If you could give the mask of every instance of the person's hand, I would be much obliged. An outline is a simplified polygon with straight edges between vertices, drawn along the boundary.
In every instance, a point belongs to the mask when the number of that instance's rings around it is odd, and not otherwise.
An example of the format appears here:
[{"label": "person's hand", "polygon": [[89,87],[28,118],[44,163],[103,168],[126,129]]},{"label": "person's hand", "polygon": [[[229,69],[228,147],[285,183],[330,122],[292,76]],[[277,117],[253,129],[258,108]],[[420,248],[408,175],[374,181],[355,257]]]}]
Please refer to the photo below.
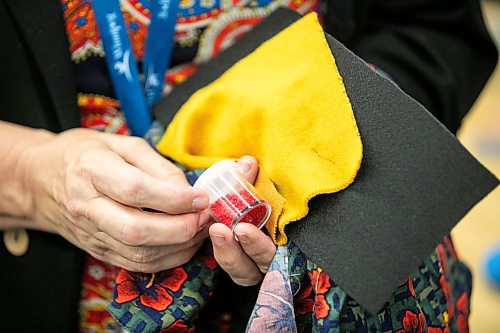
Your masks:
[{"label": "person's hand", "polygon": [[[276,247],[270,237],[253,225],[248,223],[239,223],[234,230],[234,234],[228,227],[221,223],[214,223],[209,230],[213,246],[214,254],[216,260],[219,264],[230,276],[235,283],[244,286],[249,286],[254,285],[260,282],[267,271],[276,251]],[[258,165],[256,159],[246,156],[238,161],[240,170],[250,182],[254,183],[258,170]],[[238,240],[234,239],[236,234]]]},{"label": "person's hand", "polygon": [[143,139],[102,133],[86,129],[74,129],[53,136],[28,150],[24,167],[25,187],[29,189],[30,210],[27,215],[37,224],[37,228],[59,234],[97,259],[132,271],[153,272],[181,265],[190,260],[208,235],[208,228],[204,228],[209,219],[207,211],[208,199],[205,192],[190,187],[183,172],[152,149]]}]

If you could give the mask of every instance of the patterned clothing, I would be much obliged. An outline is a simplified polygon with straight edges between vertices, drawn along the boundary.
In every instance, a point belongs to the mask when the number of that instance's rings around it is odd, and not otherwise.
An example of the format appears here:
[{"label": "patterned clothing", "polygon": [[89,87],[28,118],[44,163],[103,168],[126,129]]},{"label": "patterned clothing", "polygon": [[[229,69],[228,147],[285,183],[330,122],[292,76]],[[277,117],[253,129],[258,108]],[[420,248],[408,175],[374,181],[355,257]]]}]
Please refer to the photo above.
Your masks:
[{"label": "patterned clothing", "polygon": [[[470,273],[457,259],[448,237],[413,275],[397,289],[393,297],[381,313],[371,316],[335,284],[333,279],[303,255],[293,243],[280,247],[262,286],[259,296],[247,328],[249,332],[275,331],[302,332],[425,332],[466,332],[470,289]],[[175,332],[194,331],[194,323],[198,313],[214,292],[219,270],[207,244],[187,265],[155,274],[137,274],[117,269],[88,256],[85,262],[80,309],[81,315],[80,332],[120,332],[123,325],[130,332]],[[242,35],[279,6],[287,6],[303,14],[316,8],[318,0],[181,0],[175,35],[175,46],[170,70],[166,74],[164,93],[168,93],[174,85],[183,81],[204,63],[232,44]],[[82,127],[126,135],[130,132],[115,95],[106,67],[102,45],[90,0],[60,0],[68,36],[71,55],[77,74],[78,104],[81,114]],[[143,59],[150,14],[150,1],[120,0],[133,51],[139,63]],[[231,332],[231,320],[220,313],[221,317],[212,318],[211,325],[198,326],[214,332]],[[189,180],[195,180],[198,173],[188,173]]]},{"label": "patterned clothing", "polygon": [[445,236],[442,244],[438,246],[433,254],[405,281],[396,289],[392,297],[381,312],[376,315],[371,315],[366,312],[335,283],[323,270],[310,260],[292,243],[284,247],[279,247],[275,258],[262,284],[258,299],[247,328],[247,332],[326,332],[330,333],[343,332],[428,332],[432,333],[445,332],[468,332],[468,315],[471,280],[471,274],[465,265],[458,260],[450,238]]}]

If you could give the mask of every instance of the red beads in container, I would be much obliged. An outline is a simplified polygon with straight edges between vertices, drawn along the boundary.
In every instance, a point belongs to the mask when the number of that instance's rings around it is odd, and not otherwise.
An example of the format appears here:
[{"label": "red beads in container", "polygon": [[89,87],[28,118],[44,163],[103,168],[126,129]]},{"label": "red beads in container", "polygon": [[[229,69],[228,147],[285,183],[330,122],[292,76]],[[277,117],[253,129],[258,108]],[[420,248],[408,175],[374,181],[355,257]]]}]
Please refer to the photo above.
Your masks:
[{"label": "red beads in container", "polygon": [[240,222],[250,223],[261,229],[269,219],[271,212],[271,207],[257,192],[253,185],[248,182],[238,170],[238,166],[236,162],[229,160],[224,160],[215,164],[206,170],[198,179],[193,187],[202,189],[208,193],[209,199],[209,210],[211,215],[216,221],[224,224],[232,229]]}]

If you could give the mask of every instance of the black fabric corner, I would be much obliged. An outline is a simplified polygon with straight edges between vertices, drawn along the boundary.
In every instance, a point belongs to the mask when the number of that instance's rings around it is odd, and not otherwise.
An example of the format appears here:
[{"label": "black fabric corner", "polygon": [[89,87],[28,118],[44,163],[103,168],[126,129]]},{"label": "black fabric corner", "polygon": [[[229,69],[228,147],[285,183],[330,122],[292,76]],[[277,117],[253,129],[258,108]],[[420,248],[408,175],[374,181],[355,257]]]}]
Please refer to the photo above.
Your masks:
[{"label": "black fabric corner", "polygon": [[[327,36],[328,43],[334,56],[351,102],[362,138],[364,154],[362,166],[354,183],[346,189],[338,193],[316,197],[310,203],[310,213],[303,219],[288,226],[287,233],[306,255],[321,266],[345,291],[371,313],[377,313],[391,296],[394,290],[433,250],[442,238],[477,202],[498,185],[498,180],[468,153],[453,135],[421,105],[389,81],[377,75],[365,63],[332,37]],[[155,106],[155,114],[166,126],[184,102],[197,90],[216,79],[236,62],[250,53],[263,42],[299,18],[296,13],[282,9],[273,14],[229,49],[207,64]]]},{"label": "black fabric corner", "polygon": [[459,143],[457,139],[422,106],[389,81],[375,74],[365,63],[332,37],[327,36],[327,41],[334,55],[348,95],[352,104],[363,144],[363,162],[355,182],[343,191],[314,198],[309,204],[310,213],[300,221],[290,224],[286,231],[290,237],[308,257],[312,259],[333,277],[334,281],[367,310],[372,313],[378,312],[390,297],[395,289],[433,250],[441,240],[473,206],[498,185],[498,179],[487,170]]}]

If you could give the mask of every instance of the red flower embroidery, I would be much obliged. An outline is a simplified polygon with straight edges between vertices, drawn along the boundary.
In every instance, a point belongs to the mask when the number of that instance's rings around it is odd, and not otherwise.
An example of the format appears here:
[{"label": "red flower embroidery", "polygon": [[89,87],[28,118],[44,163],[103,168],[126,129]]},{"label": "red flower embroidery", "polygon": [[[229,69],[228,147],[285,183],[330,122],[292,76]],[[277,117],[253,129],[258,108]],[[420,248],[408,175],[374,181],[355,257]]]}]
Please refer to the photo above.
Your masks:
[{"label": "red flower embroidery", "polygon": [[179,267],[166,271],[161,272],[158,278],[159,284],[163,287],[173,292],[177,292],[182,286],[182,284],[188,279],[187,273],[184,268]]},{"label": "red flower embroidery", "polygon": [[444,328],[432,327],[428,327],[427,332],[428,333],[448,333],[448,331],[446,327]]},{"label": "red flower embroidery", "polygon": [[397,333],[406,333],[410,332],[415,333],[422,333],[426,332],[426,321],[424,316],[423,313],[419,312],[418,315],[408,310],[407,310],[403,319],[403,328],[405,329],[397,331]]},{"label": "red flower embroidery", "polygon": [[318,319],[322,319],[327,317],[329,313],[329,306],[324,295],[318,294],[317,294],[315,298],[315,310],[316,316]]},{"label": "red flower embroidery", "polygon": [[327,317],[329,312],[330,307],[326,300],[324,294],[328,292],[331,286],[329,276],[325,272],[320,269],[315,269],[308,273],[312,284],[316,293],[314,301],[314,309],[317,319],[322,319]]},{"label": "red flower embroidery", "polygon": [[331,287],[330,282],[329,276],[323,271],[319,269],[315,269],[308,273],[313,286],[317,294],[322,294],[327,292],[330,288]]},{"label": "red flower embroidery", "polygon": [[116,279],[117,289],[117,296],[115,300],[118,303],[122,303],[129,302],[138,298],[142,304],[158,311],[163,311],[172,303],[173,298],[167,291],[175,292],[179,290],[184,282],[187,278],[187,274],[183,268],[178,267],[174,269],[158,273],[158,274],[131,273],[123,269],[120,270]]}]

